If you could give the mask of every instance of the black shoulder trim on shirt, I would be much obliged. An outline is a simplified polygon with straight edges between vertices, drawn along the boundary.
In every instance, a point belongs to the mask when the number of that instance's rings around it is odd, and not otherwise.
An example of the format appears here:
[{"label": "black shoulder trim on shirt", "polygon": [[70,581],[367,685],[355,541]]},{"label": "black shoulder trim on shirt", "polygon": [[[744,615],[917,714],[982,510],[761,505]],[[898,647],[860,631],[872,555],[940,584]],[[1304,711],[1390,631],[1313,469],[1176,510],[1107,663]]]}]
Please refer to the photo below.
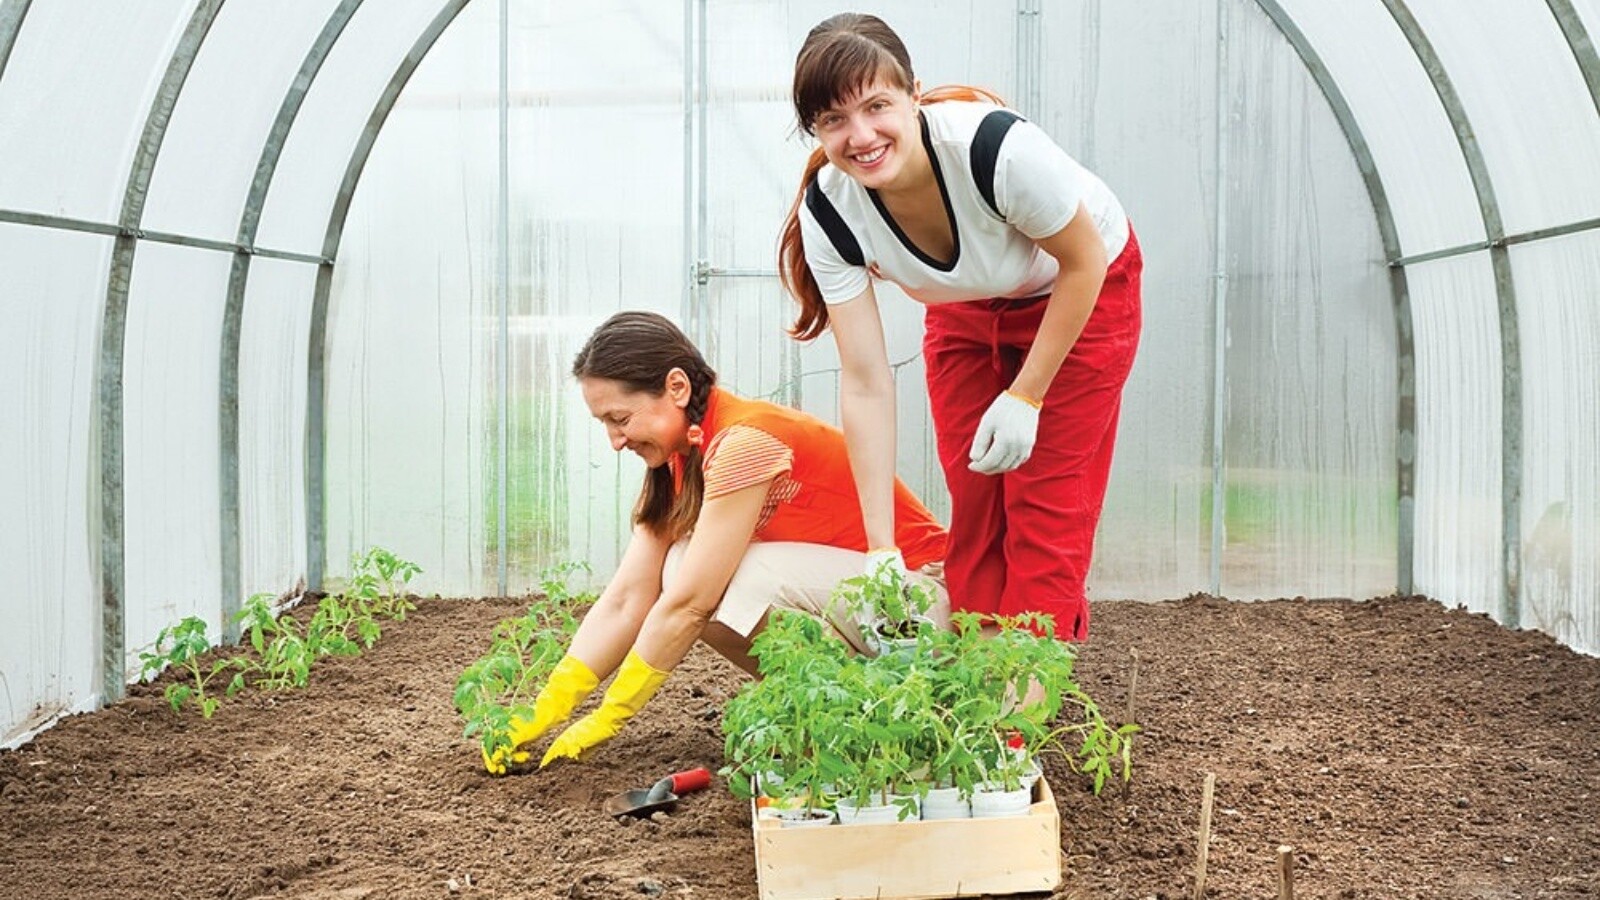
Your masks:
[{"label": "black shoulder trim on shirt", "polygon": [[864,255],[855,237],[835,207],[819,186],[817,179],[813,177],[806,187],[805,202],[808,209],[827,235],[837,252],[850,265],[861,266],[865,264]]},{"label": "black shoulder trim on shirt", "polygon": [[1022,118],[1017,113],[1004,109],[997,109],[987,114],[981,122],[971,144],[971,168],[977,187],[985,202],[997,216],[1004,217],[997,204],[994,185],[998,155],[1003,141],[1010,128]]}]

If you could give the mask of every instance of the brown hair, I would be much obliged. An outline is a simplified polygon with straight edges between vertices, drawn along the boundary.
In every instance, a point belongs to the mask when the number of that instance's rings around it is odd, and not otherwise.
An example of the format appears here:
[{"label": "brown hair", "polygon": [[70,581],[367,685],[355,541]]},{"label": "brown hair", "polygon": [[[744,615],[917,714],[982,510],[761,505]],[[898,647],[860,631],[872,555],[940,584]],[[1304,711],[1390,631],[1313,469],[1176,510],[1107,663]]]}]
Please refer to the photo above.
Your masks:
[{"label": "brown hair", "polygon": [[[619,382],[630,392],[643,392],[660,398],[665,392],[667,375],[675,368],[683,370],[690,382],[692,392],[684,413],[692,426],[702,423],[717,375],[686,335],[665,317],[650,312],[624,311],[613,315],[595,330],[573,361],[572,374],[576,379],[599,378]],[[702,447],[693,445],[684,463],[681,486],[676,489],[670,465],[661,465],[648,471],[634,513],[634,523],[646,525],[655,534],[676,541],[692,529],[700,512],[704,490]]]},{"label": "brown hair", "polygon": [[[909,54],[899,37],[883,20],[868,14],[842,13],[824,20],[810,31],[796,59],[792,96],[799,129],[813,135],[816,116],[880,79],[914,94],[916,82]],[[789,333],[799,340],[813,340],[829,327],[827,308],[805,255],[799,213],[808,186],[827,161],[823,148],[817,146],[807,160],[799,187],[780,232],[778,265],[781,284],[800,304],[800,313]],[[1004,102],[995,94],[982,88],[952,85],[931,89],[920,98],[922,104],[954,100]]]}]

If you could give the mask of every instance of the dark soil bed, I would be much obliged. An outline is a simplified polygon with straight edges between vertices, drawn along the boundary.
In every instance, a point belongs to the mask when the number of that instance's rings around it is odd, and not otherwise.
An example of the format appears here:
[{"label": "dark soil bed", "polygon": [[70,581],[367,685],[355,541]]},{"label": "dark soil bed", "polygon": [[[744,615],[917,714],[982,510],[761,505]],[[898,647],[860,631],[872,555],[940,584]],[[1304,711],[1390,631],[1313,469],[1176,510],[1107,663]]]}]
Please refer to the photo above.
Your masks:
[{"label": "dark soil bed", "polygon": [[[1146,731],[1137,741],[1133,784],[1096,798],[1055,759],[1046,766],[1061,807],[1065,898],[1188,898],[1192,893],[1203,776],[1217,775],[1207,897],[1277,897],[1276,848],[1295,846],[1296,898],[1563,898],[1600,896],[1600,660],[1575,655],[1540,634],[1505,631],[1486,619],[1418,600],[1238,602],[1193,598],[1163,603],[1100,602],[1079,672],[1108,713],[1122,714],[1138,651],[1136,712]],[[733,667],[698,648],[631,726],[592,761],[504,779],[485,775],[450,706],[454,678],[485,646],[495,621],[524,611],[527,601],[429,601],[360,658],[323,661],[307,690],[237,697],[207,721],[169,711],[155,686],[136,687],[124,703],[62,722],[19,750],[0,754],[0,895],[10,898],[447,898],[451,896],[746,899],[757,894],[748,809],[718,782],[657,821],[616,822],[597,809],[604,797],[676,770],[721,762],[720,706],[740,683]]]}]

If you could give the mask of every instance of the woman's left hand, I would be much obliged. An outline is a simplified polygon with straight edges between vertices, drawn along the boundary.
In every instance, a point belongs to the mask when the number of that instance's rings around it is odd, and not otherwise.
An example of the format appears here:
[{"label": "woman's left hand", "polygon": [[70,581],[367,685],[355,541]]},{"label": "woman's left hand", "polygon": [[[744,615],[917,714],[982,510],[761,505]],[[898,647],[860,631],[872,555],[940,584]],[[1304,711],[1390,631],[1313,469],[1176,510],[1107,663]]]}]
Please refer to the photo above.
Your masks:
[{"label": "woman's left hand", "polygon": [[994,475],[1018,469],[1030,456],[1036,439],[1039,414],[1041,404],[1007,389],[996,397],[981,419],[969,455],[970,469],[981,474]]}]

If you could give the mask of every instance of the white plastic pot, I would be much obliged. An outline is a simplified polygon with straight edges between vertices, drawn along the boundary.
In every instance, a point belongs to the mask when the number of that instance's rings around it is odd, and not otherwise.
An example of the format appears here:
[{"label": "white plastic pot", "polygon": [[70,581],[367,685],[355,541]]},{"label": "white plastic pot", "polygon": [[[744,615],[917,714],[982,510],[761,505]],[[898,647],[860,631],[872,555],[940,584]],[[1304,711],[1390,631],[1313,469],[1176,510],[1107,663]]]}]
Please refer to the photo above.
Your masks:
[{"label": "white plastic pot", "polygon": [[1030,796],[1033,787],[1042,776],[1042,767],[1037,759],[1029,759],[1027,762],[1028,768],[1025,774],[1022,775],[1021,780],[1022,786],[1030,792]]},{"label": "white plastic pot", "polygon": [[929,820],[959,819],[972,817],[972,810],[970,801],[961,797],[959,789],[954,787],[930,789],[927,795],[923,798],[921,808],[921,819]]},{"label": "white plastic pot", "polygon": [[931,618],[924,616],[914,616],[912,622],[916,626],[911,637],[892,637],[881,634],[879,629],[885,622],[876,622],[863,631],[863,637],[869,649],[877,656],[897,655],[909,658],[914,656],[917,644],[915,631],[920,629],[920,623],[925,622],[936,625]]},{"label": "white plastic pot", "polygon": [[920,803],[915,804],[919,807],[903,819],[901,817],[902,801],[907,798],[897,795],[891,795],[887,804],[881,805],[870,805],[857,807],[850,798],[840,798],[835,804],[840,824],[886,824],[904,821],[917,821],[920,817]]},{"label": "white plastic pot", "polygon": [[817,809],[796,809],[794,810],[779,810],[773,814],[779,821],[782,828],[824,827],[833,825],[835,820],[834,814],[831,810]]},{"label": "white plastic pot", "polygon": [[988,818],[1021,816],[1026,815],[1031,804],[1031,788],[1020,788],[1016,790],[1005,790],[997,786],[985,786],[976,788],[971,798],[972,818]]}]

